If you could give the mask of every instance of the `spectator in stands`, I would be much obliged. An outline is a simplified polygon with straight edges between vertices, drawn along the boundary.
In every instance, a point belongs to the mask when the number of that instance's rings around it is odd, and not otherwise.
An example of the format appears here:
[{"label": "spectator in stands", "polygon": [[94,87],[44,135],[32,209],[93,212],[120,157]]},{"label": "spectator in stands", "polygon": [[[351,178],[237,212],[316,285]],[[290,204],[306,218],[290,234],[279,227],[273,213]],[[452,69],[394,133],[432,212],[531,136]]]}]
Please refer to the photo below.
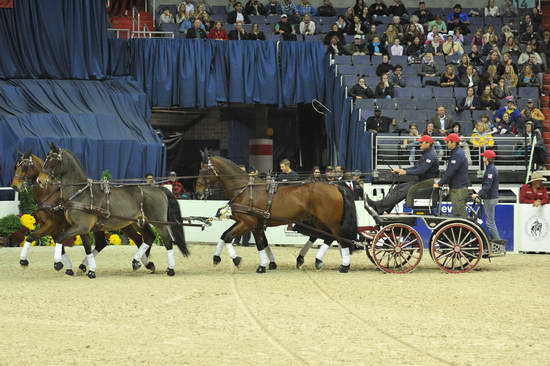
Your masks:
[{"label": "spectator in stands", "polygon": [[[426,24],[433,20],[434,18],[433,14],[428,10],[426,5],[424,1],[420,1],[419,4],[419,9],[414,12],[413,14],[417,17],[417,21],[422,24]],[[412,22],[412,18],[411,16],[411,20]]]},{"label": "spectator in stands", "polygon": [[460,4],[456,4],[453,9],[453,12],[448,15],[447,20],[447,27],[449,30],[453,30],[458,27],[461,28],[463,34],[470,34],[469,26],[470,22],[467,14],[462,11],[462,7]]},{"label": "spectator in stands", "polygon": [[409,158],[408,160],[410,164],[414,164],[415,161],[417,161],[416,154],[419,148],[419,142],[417,141],[420,135],[416,123],[412,122],[409,126],[409,132],[408,136],[412,137],[403,139],[401,146],[401,150],[409,150]]},{"label": "spectator in stands", "polygon": [[390,126],[394,121],[390,118],[382,115],[382,111],[377,107],[374,112],[374,116],[369,117],[366,122],[366,127],[368,132],[375,133],[390,133]]},{"label": "spectator in stands", "polygon": [[444,106],[438,106],[436,109],[436,115],[429,120],[433,123],[440,134],[446,134],[453,124],[454,120],[452,116],[448,115]]},{"label": "spectator in stands", "polygon": [[147,184],[153,185],[155,184],[154,175],[151,173],[147,173],[145,176],[146,185]]},{"label": "spectator in stands", "polygon": [[505,0],[504,3],[504,5],[501,12],[502,16],[507,17],[513,17],[517,16],[516,8],[514,4],[513,5],[513,0]]},{"label": "spectator in stands", "polygon": [[495,110],[499,108],[499,103],[495,98],[492,91],[491,86],[487,85],[485,85],[482,90],[482,92],[479,98],[479,109],[490,110]]},{"label": "spectator in stands", "polygon": [[[470,141],[475,148],[479,151],[479,149],[490,147],[494,147],[494,140],[492,135],[492,131],[490,130],[488,125],[483,122],[478,121],[473,131],[471,136]],[[476,156],[480,153],[474,153],[474,156]]]},{"label": "spectator in stands", "polygon": [[314,182],[323,182],[324,180],[321,173],[319,166],[314,166],[312,170],[312,176],[311,180]]},{"label": "spectator in stands", "polygon": [[505,43],[500,51],[504,54],[509,54],[519,56],[521,52],[521,51],[518,45],[517,45],[514,37],[508,37],[505,42]]},{"label": "spectator in stands", "polygon": [[469,87],[474,88],[478,86],[479,85],[480,79],[473,65],[468,65],[466,68],[466,72],[464,73],[460,79],[460,86],[465,87]]},{"label": "spectator in stands", "polygon": [[401,18],[402,17],[408,18],[408,13],[406,8],[402,2],[401,0],[393,0],[394,4],[390,5],[387,10],[388,14],[393,16]]},{"label": "spectator in stands", "polygon": [[330,0],[324,0],[322,6],[318,7],[317,12],[318,10],[318,15],[324,17],[331,17],[336,16],[336,11],[332,5],[332,4]]},{"label": "spectator in stands", "polygon": [[344,34],[346,33],[348,26],[347,22],[345,20],[344,16],[340,15],[340,17],[339,15],[335,24],[338,28],[341,33]]},{"label": "spectator in stands", "polygon": [[234,6],[235,11],[234,9],[232,12],[228,13],[228,24],[234,24],[239,21],[244,23],[249,25],[250,21],[249,16],[244,13],[243,10],[242,4],[240,2],[236,2]]},{"label": "spectator in stands", "polygon": [[485,17],[500,17],[500,12],[499,8],[496,4],[496,1],[494,0],[488,0],[487,5],[484,10]]},{"label": "spectator in stands", "polygon": [[378,35],[377,27],[376,24],[370,24],[367,34],[367,39],[368,43],[371,43],[373,41],[374,37],[377,37]]},{"label": "spectator in stands", "polygon": [[269,0],[268,4],[265,7],[268,16],[269,15],[279,15],[281,7],[278,1],[279,0]]},{"label": "spectator in stands", "polygon": [[384,3],[383,0],[375,0],[375,4],[374,2],[369,8],[369,13],[373,16],[387,16],[388,14],[387,7]]},{"label": "spectator in stands", "polygon": [[391,25],[393,26],[397,33],[399,38],[402,38],[404,34],[404,27],[401,23],[401,18],[398,16],[393,16]]},{"label": "spectator in stands", "polygon": [[197,7],[199,7],[202,5],[207,13],[210,15],[213,13],[213,10],[210,4],[204,0],[197,0],[196,3]]},{"label": "spectator in stands", "polygon": [[367,25],[367,24],[371,24],[373,23],[371,15],[370,16],[368,7],[365,7],[362,13],[358,14],[362,22]]},{"label": "spectator in stands", "polygon": [[542,111],[539,108],[538,109],[534,103],[533,99],[529,99],[528,98],[526,107],[521,111],[521,115],[525,118],[525,116],[529,114],[531,118],[535,121],[535,125],[538,125],[537,128],[542,124],[542,122],[545,118],[545,116]]},{"label": "spectator in stands", "polygon": [[480,108],[480,104],[479,97],[475,94],[474,87],[468,87],[467,90],[467,94],[461,101],[456,104],[458,105],[454,108],[457,112],[461,113],[466,110],[476,110]]},{"label": "spectator in stands", "polygon": [[389,55],[385,54],[382,57],[382,62],[377,66],[376,70],[376,74],[377,76],[381,76],[388,73],[393,71],[393,65],[390,64],[390,60]]},{"label": "spectator in stands", "polygon": [[544,205],[549,203],[549,199],[547,189],[542,183],[547,180],[541,172],[534,171],[531,175],[530,180],[525,184],[521,186],[520,191],[519,199],[520,203],[524,203],[533,204],[534,207],[540,207]]},{"label": "spectator in stands", "polygon": [[539,81],[536,74],[533,71],[533,66],[531,65],[525,65],[519,76],[518,85],[521,87],[538,87],[540,86]]},{"label": "spectator in stands", "polygon": [[514,63],[509,53],[504,53],[502,56],[502,62],[499,66],[498,69],[498,73],[500,74],[504,74],[506,70],[505,70],[508,65],[512,67],[515,73],[517,74],[517,67]]},{"label": "spectator in stands", "polygon": [[354,41],[350,44],[344,47],[346,54],[351,55],[366,55],[370,52],[368,52],[368,48],[363,39],[361,35],[355,35],[354,37]]},{"label": "spectator in stands", "polygon": [[434,25],[428,34],[427,33],[426,40],[430,42],[433,41],[434,37],[437,35],[441,36],[440,28],[436,25],[435,27]]},{"label": "spectator in stands", "polygon": [[334,169],[334,174],[335,180],[339,181],[342,180],[344,172],[344,170],[342,166],[340,165],[336,165]]},{"label": "spectator in stands", "polygon": [[497,71],[497,66],[493,65],[489,65],[484,73],[481,78],[479,83],[478,92],[482,92],[485,88],[486,86],[490,86],[492,90],[492,88],[496,87],[499,77]]},{"label": "spectator in stands", "polygon": [[470,57],[470,61],[476,68],[480,68],[483,66],[484,62],[482,54],[480,53],[477,45],[473,44],[471,47],[471,51],[468,55],[469,59]]},{"label": "spectator in stands", "polygon": [[536,130],[533,121],[529,121],[525,124],[524,131],[519,135],[526,139],[527,147],[527,156],[530,156],[531,148],[534,144],[533,161],[533,169],[538,170],[545,169],[545,166],[547,158],[547,153],[545,143],[540,131],[537,128]]},{"label": "spectator in stands", "polygon": [[533,60],[532,64],[542,64],[542,59],[538,53],[534,52],[532,44],[527,44],[525,47],[525,51],[521,53],[519,57],[517,62],[520,67],[524,64],[528,62],[531,56],[534,56],[534,60]]},{"label": "spectator in stands", "polygon": [[249,16],[267,16],[268,14],[266,9],[263,4],[258,1],[260,0],[249,0],[245,6],[245,8],[244,13]]},{"label": "spectator in stands", "polygon": [[367,30],[365,26],[361,21],[360,17],[358,16],[354,16],[353,21],[354,22],[347,25],[345,32],[349,35],[360,35],[362,36],[366,34]]},{"label": "spectator in stands", "polygon": [[279,164],[282,173],[279,175],[278,180],[282,182],[296,181],[300,180],[300,179],[297,173],[291,169],[291,164],[289,160],[289,159],[284,158],[286,159],[281,160],[280,165]]},{"label": "spectator in stands", "polygon": [[306,15],[315,16],[317,15],[317,9],[310,4],[309,0],[302,0],[301,4],[297,6],[297,13],[302,17]]},{"label": "spectator in stands", "polygon": [[535,26],[532,20],[532,18],[530,14],[525,14],[523,18],[520,22],[520,26],[519,31],[520,34],[526,33],[528,27],[532,27],[534,29]]},{"label": "spectator in stands", "polygon": [[389,24],[382,38],[382,43],[385,47],[389,47],[394,44],[394,40],[399,38],[398,33],[393,24]]},{"label": "spectator in stands", "polygon": [[170,10],[171,9],[166,8],[160,16],[160,22],[161,24],[165,24],[174,23],[174,18]]},{"label": "spectator in stands", "polygon": [[344,17],[344,19],[347,25],[348,26],[353,23],[353,20],[355,15],[354,11],[352,7],[348,7],[345,12]]},{"label": "spectator in stands", "polygon": [[366,84],[365,79],[363,76],[359,76],[361,77],[358,77],[358,82],[351,88],[350,92],[350,96],[354,97],[357,99],[361,99],[374,98],[374,93],[372,89],[368,86]]},{"label": "spectator in stands", "polygon": [[[503,78],[498,79],[498,83],[492,90],[492,95],[493,95],[495,99],[500,100],[507,98],[505,97],[513,96],[512,90],[508,85],[507,87],[506,81],[503,76]],[[516,84],[517,82],[517,75],[516,77]]]},{"label": "spectator in stands", "polygon": [[535,41],[539,43],[542,39],[539,34],[534,31],[534,27],[532,25],[528,26],[526,32],[520,34],[519,41],[522,44],[527,44],[534,40]]},{"label": "spectator in stands", "polygon": [[193,23],[193,28],[189,29],[187,32],[186,38],[189,39],[202,39],[207,38],[207,34],[206,34],[205,30],[202,29],[203,25],[199,19],[195,19]]},{"label": "spectator in stands", "polygon": [[414,60],[419,59],[421,59],[420,58],[424,52],[424,46],[421,42],[420,38],[418,37],[414,37],[413,42],[409,45],[408,45],[405,53],[406,55],[414,58]]},{"label": "spectator in stands", "polygon": [[474,35],[471,40],[470,45],[477,45],[478,47],[482,47],[485,43],[481,29],[477,29],[474,34]]},{"label": "spectator in stands", "polygon": [[440,74],[439,73],[437,66],[434,62],[432,54],[428,52],[424,55],[422,63],[420,72],[418,74],[422,77],[436,77]]},{"label": "spectator in stands", "polygon": [[340,43],[340,44],[344,45],[345,43],[345,39],[343,33],[341,32],[336,24],[332,24],[331,26],[331,30],[326,34],[323,42],[324,44],[329,45],[332,38],[335,36],[337,37]]},{"label": "spectator in stands", "polygon": [[215,22],[213,22],[208,14],[209,13],[203,12],[203,14],[200,18],[202,21],[204,28],[205,31],[208,32],[215,26]]},{"label": "spectator in stands", "polygon": [[342,55],[346,54],[344,47],[337,36],[335,35],[331,38],[330,43],[327,48],[327,53],[328,53],[333,57],[337,55]]},{"label": "spectator in stands", "polygon": [[188,17],[193,13],[195,12],[195,6],[192,1],[185,0],[181,2],[180,2],[178,6],[178,10],[183,8],[184,9],[187,16]]},{"label": "spectator in stands", "polygon": [[214,26],[210,31],[208,34],[208,38],[210,39],[219,40],[227,40],[228,38],[227,33],[225,29],[223,29],[223,25],[221,21],[217,21]]},{"label": "spectator in stands", "polygon": [[181,25],[181,23],[187,20],[187,15],[185,11],[185,7],[184,6],[180,6],[179,10],[178,8],[178,12],[176,15],[175,21],[177,25]]},{"label": "spectator in stands", "polygon": [[228,0],[228,3],[225,8],[227,14],[232,13],[230,12],[234,11],[234,7],[236,3],[236,0]]},{"label": "spectator in stands", "polygon": [[380,80],[376,87],[375,92],[375,97],[378,98],[385,98],[390,99],[394,97],[394,90],[393,86],[389,81],[389,77],[388,73],[384,73],[380,78]]},{"label": "spectator in stands", "polygon": [[256,24],[253,24],[250,32],[246,34],[246,39],[249,40],[266,40],[266,38],[264,34],[260,29],[259,25],[255,23]]},{"label": "spectator in stands", "polygon": [[353,10],[355,15],[359,15],[363,13],[363,9],[368,7],[364,4],[364,0],[356,0],[355,3],[354,7],[353,5]]},{"label": "spectator in stands", "polygon": [[[447,33],[447,27],[445,22],[444,22],[439,14],[435,15],[435,19],[429,22],[428,23],[428,32],[430,32],[430,34],[442,32],[443,33]],[[431,39],[429,35],[428,34],[428,39],[430,40],[433,39],[433,34]],[[435,27],[435,32],[434,30]]]},{"label": "spectator in stands", "polygon": [[368,47],[368,51],[371,55],[378,56],[387,55],[387,50],[385,46],[380,42],[380,38],[378,36],[374,36],[371,43],[370,43]]},{"label": "spectator in stands", "polygon": [[436,34],[431,42],[428,42],[427,46],[425,46],[425,52],[431,54],[435,56],[443,56],[442,41],[440,36]]},{"label": "spectator in stands", "polygon": [[173,193],[176,199],[180,199],[185,192],[185,190],[181,182],[179,182],[177,178],[177,174],[174,170],[169,173],[169,179],[167,183],[169,185],[171,185],[172,189],[172,193]]},{"label": "spectator in stands", "polygon": [[550,30],[546,30],[543,34],[543,39],[540,44],[542,49],[545,55],[547,62],[546,64],[548,65],[548,61],[550,60]]},{"label": "spectator in stands", "polygon": [[459,77],[461,78],[465,75],[467,71],[467,67],[471,65],[473,66],[467,54],[463,54],[460,58],[458,63],[457,70]]},{"label": "spectator in stands", "polygon": [[280,20],[275,26],[275,32],[283,36],[283,40],[295,41],[296,39],[296,34],[294,28],[290,23],[286,14],[282,14]]},{"label": "spectator in stands", "polygon": [[288,17],[292,18],[293,22],[297,14],[297,7],[292,2],[292,0],[282,0],[282,2],[280,8],[280,13],[283,14],[287,15]]},{"label": "spectator in stands", "polygon": [[391,84],[394,88],[396,87],[400,88],[401,87],[406,87],[407,83],[405,75],[403,73],[403,67],[399,64],[394,66],[393,71],[389,76],[389,80]]},{"label": "spectator in stands", "polygon": [[315,34],[315,30],[316,28],[315,24],[316,23],[311,20],[311,16],[307,13],[303,18],[303,19],[300,23],[299,27],[300,33],[301,34],[305,36],[310,36]]},{"label": "spectator in stands", "polygon": [[442,46],[442,50],[444,55],[447,56],[460,55],[464,53],[464,50],[461,43],[459,42],[455,42],[452,35],[448,35],[445,41]]},{"label": "spectator in stands", "polygon": [[501,118],[495,118],[495,119],[494,123],[496,132],[494,133],[503,135],[506,134],[515,134],[514,131],[516,129],[515,125],[510,118],[510,114],[506,112],[504,112]]},{"label": "spectator in stands", "polygon": [[329,165],[328,164],[325,170],[325,177],[327,182],[330,182],[335,180],[335,177],[334,170],[333,166]]},{"label": "spectator in stands", "polygon": [[202,4],[197,6],[197,9],[195,13],[195,16],[201,18],[206,14],[208,14],[204,5],[205,4]]},{"label": "spectator in stands", "polygon": [[424,28],[422,24],[420,23],[419,22],[419,18],[416,16],[412,16],[410,20],[410,26],[414,28],[418,34],[424,35]]},{"label": "spectator in stands", "polygon": [[445,72],[441,75],[440,80],[440,86],[443,87],[450,87],[459,86],[460,82],[460,81],[453,65],[452,64],[448,64],[447,63]]},{"label": "spectator in stands", "polygon": [[510,89],[512,88],[516,88],[518,84],[518,77],[516,74],[514,67],[511,65],[506,65],[501,79],[503,80],[506,87]]},{"label": "spectator in stands", "polygon": [[[470,146],[468,142],[462,139],[461,140],[459,144],[459,145],[464,151],[464,152],[469,164],[471,164],[471,161]],[[458,122],[456,122],[452,124],[451,128],[448,132],[448,134],[453,133],[459,135],[457,136],[462,136],[462,125]]]},{"label": "spectator in stands", "polygon": [[404,51],[403,47],[400,43],[400,42],[399,38],[396,37],[393,42],[393,44],[390,49],[390,52],[391,56],[402,56]]},{"label": "spectator in stands", "polygon": [[513,122],[519,121],[521,117],[521,113],[519,109],[518,110],[514,101],[513,97],[508,97],[510,98],[506,98],[506,105],[498,109],[495,113],[495,121],[498,123],[501,118],[503,117],[504,113],[508,113],[510,117]]},{"label": "spectator in stands", "polygon": [[235,29],[230,31],[228,35],[228,39],[231,40],[245,40],[247,39],[243,23],[242,21],[237,21],[235,25]]},{"label": "spectator in stands", "polygon": [[[442,134],[437,131],[433,122],[428,122],[424,131],[421,135],[426,135],[431,137],[442,136],[444,136]],[[443,152],[442,147],[440,142],[434,140],[433,145],[434,148],[439,158],[442,158],[443,154]]]},{"label": "spectator in stands", "polygon": [[193,25],[189,18],[186,17],[184,13],[182,18],[177,19],[180,20],[178,31],[181,33],[187,33],[187,31],[193,27]]}]

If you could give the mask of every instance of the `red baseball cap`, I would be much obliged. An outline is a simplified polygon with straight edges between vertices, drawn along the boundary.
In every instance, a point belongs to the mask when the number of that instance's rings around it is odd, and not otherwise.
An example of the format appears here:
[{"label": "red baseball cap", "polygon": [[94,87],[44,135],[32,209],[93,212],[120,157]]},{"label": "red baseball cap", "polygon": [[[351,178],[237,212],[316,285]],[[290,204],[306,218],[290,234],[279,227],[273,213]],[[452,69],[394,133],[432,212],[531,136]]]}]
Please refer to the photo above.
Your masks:
[{"label": "red baseball cap", "polygon": [[487,150],[480,154],[480,156],[486,157],[488,159],[494,158],[496,157],[496,153],[492,150]]},{"label": "red baseball cap", "polygon": [[460,137],[459,135],[455,133],[451,133],[442,140],[447,141],[449,141],[458,143],[459,141],[460,143]]},{"label": "red baseball cap", "polygon": [[422,137],[416,140],[419,142],[422,142],[433,143],[433,140],[431,136],[427,135],[422,135],[424,136],[420,136]]}]

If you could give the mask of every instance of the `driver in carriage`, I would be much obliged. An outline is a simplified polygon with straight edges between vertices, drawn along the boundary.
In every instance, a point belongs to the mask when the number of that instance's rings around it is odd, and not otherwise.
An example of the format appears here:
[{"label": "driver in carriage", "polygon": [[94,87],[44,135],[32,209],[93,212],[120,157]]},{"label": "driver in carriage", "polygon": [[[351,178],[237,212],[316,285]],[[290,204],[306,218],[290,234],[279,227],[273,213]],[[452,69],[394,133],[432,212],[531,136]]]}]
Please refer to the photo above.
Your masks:
[{"label": "driver in carriage", "polygon": [[418,183],[426,181],[431,181],[439,175],[439,161],[436,153],[433,148],[434,141],[431,136],[425,135],[418,140],[422,154],[418,161],[411,168],[403,169],[395,169],[391,172],[400,176],[408,176],[412,178],[397,185],[392,188],[382,200],[375,201],[366,196],[367,204],[376,211],[380,215],[385,212],[389,212],[401,201],[406,198],[409,189]]}]

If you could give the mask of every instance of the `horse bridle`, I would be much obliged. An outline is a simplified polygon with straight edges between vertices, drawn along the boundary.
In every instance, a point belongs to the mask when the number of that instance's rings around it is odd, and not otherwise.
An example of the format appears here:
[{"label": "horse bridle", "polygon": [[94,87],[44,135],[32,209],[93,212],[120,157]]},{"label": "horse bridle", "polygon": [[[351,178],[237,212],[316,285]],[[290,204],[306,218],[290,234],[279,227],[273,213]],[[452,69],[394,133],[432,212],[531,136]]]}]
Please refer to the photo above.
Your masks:
[{"label": "horse bridle", "polygon": [[[62,152],[56,152],[50,151],[46,157],[42,171],[42,173],[46,174],[52,180],[52,184],[61,184],[60,178],[55,175],[56,170],[63,160],[62,156]],[[53,164],[53,167],[48,166]],[[55,164],[52,163],[55,162]]]},{"label": "horse bridle", "polygon": [[[212,195],[217,191],[223,191],[223,188],[217,188],[217,187],[214,189],[209,186],[211,185],[208,180],[204,175],[202,178],[203,182],[199,183],[204,186],[204,192],[203,199],[205,200]],[[206,168],[202,168],[201,170],[205,170],[209,172],[212,172],[214,176],[219,177],[219,175],[216,169],[212,163],[210,159],[208,159],[207,166]]]},{"label": "horse bridle", "polygon": [[30,168],[34,166],[34,163],[31,155],[29,158],[22,158],[17,162],[16,167],[17,168],[21,167],[24,174],[25,175],[21,175],[15,174],[14,177],[22,180],[23,182],[22,186],[22,190],[27,190],[28,186],[32,186],[32,184],[28,176],[28,172]]}]

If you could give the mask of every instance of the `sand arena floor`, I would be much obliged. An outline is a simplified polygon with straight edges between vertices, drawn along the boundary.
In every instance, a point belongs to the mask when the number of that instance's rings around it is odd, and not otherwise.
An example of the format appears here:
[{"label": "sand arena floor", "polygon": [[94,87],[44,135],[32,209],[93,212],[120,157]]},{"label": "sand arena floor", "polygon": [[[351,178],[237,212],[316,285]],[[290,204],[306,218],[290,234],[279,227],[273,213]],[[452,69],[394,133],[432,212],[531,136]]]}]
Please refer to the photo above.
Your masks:
[{"label": "sand arena floor", "polygon": [[[458,275],[443,274],[426,255],[416,272],[405,275],[384,274],[376,270],[363,253],[352,255],[352,272],[345,275],[336,273],[340,254],[335,250],[328,251],[326,269],[320,272],[312,270],[313,252],[306,260],[305,270],[295,270],[293,260],[299,248],[275,247],[280,269],[261,275],[256,274],[257,256],[255,248],[237,248],[244,259],[240,271],[234,271],[226,255],[218,268],[211,265],[212,246],[191,245],[192,256],[186,260],[177,254],[176,277],[170,278],[163,273],[166,263],[165,248],[154,247],[154,260],[159,271],[153,275],[142,269],[135,273],[129,268],[133,247],[108,247],[98,258],[98,278],[91,280],[81,274],[72,278],[52,269],[53,248],[31,248],[29,269],[18,265],[19,249],[0,249],[0,365],[322,365],[550,365],[550,255],[513,255],[482,262],[479,271]],[[83,248],[72,248],[68,250],[74,262],[83,258]]]}]

